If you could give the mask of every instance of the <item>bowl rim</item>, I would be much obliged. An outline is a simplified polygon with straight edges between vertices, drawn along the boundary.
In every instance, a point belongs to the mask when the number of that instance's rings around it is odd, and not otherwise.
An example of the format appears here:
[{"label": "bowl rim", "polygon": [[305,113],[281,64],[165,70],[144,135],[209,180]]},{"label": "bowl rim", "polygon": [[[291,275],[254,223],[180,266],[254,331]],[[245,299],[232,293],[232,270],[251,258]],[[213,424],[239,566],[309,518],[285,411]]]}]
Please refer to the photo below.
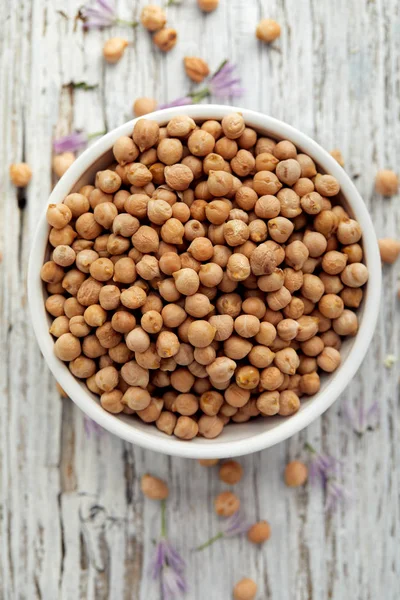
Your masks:
[{"label": "bowl rim", "polygon": [[339,180],[343,196],[351,207],[362,228],[365,258],[369,271],[368,291],[364,299],[363,316],[350,352],[328,384],[322,396],[272,429],[235,441],[218,441],[219,438],[208,440],[197,438],[189,443],[169,436],[157,437],[150,431],[141,431],[104,410],[81,386],[65,364],[56,357],[53,350],[54,342],[48,331],[48,324],[43,299],[40,271],[48,237],[48,226],[45,215],[48,204],[61,202],[91,165],[111,148],[118,137],[130,134],[134,125],[141,117],[130,121],[109,132],[84,151],[75,161],[54,187],[38,222],[31,249],[28,268],[28,298],[33,326],[39,347],[53,375],[68,395],[86,415],[102,427],[126,441],[169,455],[191,458],[222,458],[244,455],[270,447],[294,435],[315,420],[331,406],[354,376],[365,356],[373,335],[378,317],[381,292],[381,264],[377,240],[372,221],[365,204],[355,186],[345,171],[328,152],[308,136],[289,124],[259,112],[239,107],[209,104],[205,105],[192,105],[162,109],[145,116],[162,124],[175,116],[185,114],[195,119],[219,119],[232,112],[241,112],[247,125],[266,130],[271,137],[291,140],[295,145],[308,154],[324,169]]}]

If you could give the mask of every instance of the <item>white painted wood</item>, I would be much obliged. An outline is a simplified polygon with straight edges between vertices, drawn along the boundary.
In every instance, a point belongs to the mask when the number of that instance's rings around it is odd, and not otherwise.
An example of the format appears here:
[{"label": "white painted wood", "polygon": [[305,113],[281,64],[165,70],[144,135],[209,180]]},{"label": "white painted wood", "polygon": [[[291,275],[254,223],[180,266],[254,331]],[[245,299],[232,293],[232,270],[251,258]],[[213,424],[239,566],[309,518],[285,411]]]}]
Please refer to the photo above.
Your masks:
[{"label": "white painted wood", "polygon": [[[193,0],[168,8],[169,21],[180,32],[176,50],[165,56],[157,52],[145,31],[116,27],[109,31],[84,33],[74,19],[81,0],[34,0],[21,3],[0,2],[0,82],[1,96],[0,191],[1,309],[0,412],[0,597],[6,600],[22,599],[159,600],[159,589],[145,574],[159,529],[159,506],[141,497],[139,476],[148,470],[169,480],[171,492],[167,513],[171,539],[188,559],[189,599],[226,600],[236,580],[247,575],[258,581],[260,600],[397,599],[400,570],[399,521],[399,449],[398,364],[388,371],[382,366],[386,353],[400,354],[398,335],[400,322],[396,297],[398,266],[384,270],[384,300],[375,340],[357,377],[340,400],[323,418],[286,443],[242,460],[246,475],[238,490],[249,518],[270,520],[273,538],[261,550],[237,539],[218,543],[200,554],[190,554],[190,549],[219,530],[212,508],[213,497],[223,488],[214,470],[203,469],[195,462],[161,456],[131,446],[108,434],[85,436],[82,413],[66,399],[61,400],[34,341],[28,315],[25,275],[30,243],[38,215],[51,189],[51,138],[79,127],[92,132],[114,127],[131,117],[131,105],[136,96],[151,95],[165,103],[191,89],[182,66],[183,55],[201,53],[214,69],[227,56],[237,61],[246,91],[242,105],[267,112],[303,129],[328,149],[341,148],[349,171],[372,212],[378,235],[399,235],[399,198],[384,200],[373,193],[373,178],[378,166],[399,169],[400,143],[399,49],[400,9],[397,0],[252,0],[221,0],[218,12],[203,16]],[[327,518],[322,495],[318,489],[287,490],[281,479],[286,461],[304,456],[304,441],[343,459],[345,484],[352,495],[351,505]],[[355,403],[361,399],[367,407],[377,398],[381,408],[379,425],[359,438],[340,414],[344,401]],[[27,207],[20,211],[15,190],[8,181],[8,165],[25,157],[33,169],[33,179],[26,193]],[[116,66],[105,66],[101,58],[102,41],[113,35],[124,35],[133,44]],[[253,37],[256,23],[263,16],[275,18],[282,24],[282,36],[271,47],[263,46]],[[118,0],[118,14],[125,19],[138,18],[143,1]],[[92,93],[62,88],[72,80],[100,85]]]}]

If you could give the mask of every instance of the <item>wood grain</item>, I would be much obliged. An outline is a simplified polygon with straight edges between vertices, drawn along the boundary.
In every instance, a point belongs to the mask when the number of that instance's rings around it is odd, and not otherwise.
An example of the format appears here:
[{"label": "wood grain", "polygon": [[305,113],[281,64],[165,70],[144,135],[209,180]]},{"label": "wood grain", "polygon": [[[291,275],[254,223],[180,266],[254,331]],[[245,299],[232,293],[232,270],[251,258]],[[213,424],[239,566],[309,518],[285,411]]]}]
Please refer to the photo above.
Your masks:
[{"label": "wood grain", "polygon": [[[260,600],[397,599],[400,572],[398,364],[388,371],[382,365],[387,353],[399,355],[399,315],[396,297],[398,266],[384,270],[384,297],[378,329],[364,365],[341,399],[323,418],[284,444],[241,460],[246,474],[238,490],[249,519],[265,518],[271,522],[272,538],[261,550],[238,539],[218,543],[198,555],[190,549],[219,530],[212,508],[212,499],[223,487],[214,470],[204,469],[192,461],[166,457],[131,446],[108,434],[85,436],[83,415],[68,399],[61,400],[35,343],[28,313],[25,278],[29,249],[36,222],[51,189],[51,146],[53,137],[81,127],[90,132],[113,128],[131,117],[131,106],[136,96],[151,95],[164,102],[183,95],[190,87],[182,66],[182,56],[201,53],[214,69],[227,56],[237,62],[246,92],[240,104],[265,112],[301,128],[328,149],[341,148],[348,170],[371,211],[378,235],[399,235],[400,199],[384,200],[373,193],[373,178],[378,167],[399,169],[400,143],[400,6],[396,0],[223,0],[217,12],[203,16],[192,0],[167,9],[169,21],[180,32],[176,50],[165,56],[157,51],[144,30],[115,27],[110,31],[84,33],[74,19],[80,0],[26,0],[16,3],[0,2],[0,90],[0,191],[1,307],[0,409],[0,597],[5,600],[34,599],[159,600],[161,590],[145,575],[159,528],[159,506],[143,498],[139,489],[140,474],[149,471],[168,479],[172,492],[168,507],[169,536],[188,559],[189,599],[229,600],[234,582],[243,576],[253,577],[259,585]],[[287,460],[304,456],[304,441],[343,460],[345,484],[353,499],[347,508],[327,517],[322,494],[318,489],[289,490],[283,485],[282,472]],[[376,429],[357,437],[340,414],[344,402],[370,404],[378,398],[381,415]],[[8,164],[25,159],[35,173],[26,192],[26,209],[19,208],[17,193],[8,180]],[[106,66],[100,57],[103,40],[115,35],[125,36],[132,44],[116,66]],[[280,21],[283,35],[271,47],[263,46],[254,38],[255,25],[263,15]],[[119,16],[137,19],[145,2],[117,1]],[[100,85],[91,93],[65,87],[71,80]]]}]

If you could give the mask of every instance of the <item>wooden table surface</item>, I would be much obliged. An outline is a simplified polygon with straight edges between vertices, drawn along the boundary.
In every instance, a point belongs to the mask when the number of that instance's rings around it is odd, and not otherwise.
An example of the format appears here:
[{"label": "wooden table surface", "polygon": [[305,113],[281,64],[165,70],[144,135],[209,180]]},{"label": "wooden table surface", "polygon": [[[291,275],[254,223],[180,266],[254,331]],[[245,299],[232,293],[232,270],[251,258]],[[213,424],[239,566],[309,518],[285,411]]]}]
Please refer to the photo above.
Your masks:
[{"label": "wooden table surface", "polygon": [[[219,531],[212,507],[213,497],[224,488],[214,470],[201,468],[195,461],[172,458],[136,448],[107,433],[85,435],[83,414],[67,399],[61,400],[35,341],[28,312],[25,277],[32,234],[52,186],[51,163],[53,137],[81,128],[91,132],[114,128],[132,117],[131,104],[137,96],[150,95],[165,103],[185,94],[190,86],[181,64],[184,55],[202,55],[214,69],[226,57],[236,62],[246,91],[240,104],[284,120],[312,136],[327,149],[341,148],[347,168],[370,210],[379,236],[399,234],[400,198],[384,199],[373,193],[373,180],[378,167],[399,169],[400,143],[400,6],[396,0],[221,0],[218,11],[204,16],[190,0],[168,9],[169,22],[180,32],[177,47],[165,56],[153,47],[145,30],[119,27],[84,34],[80,23],[73,21],[82,0],[25,0],[0,3],[0,93],[0,233],[1,264],[0,425],[0,597],[5,600],[110,599],[158,600],[161,592],[145,573],[159,529],[159,506],[143,498],[139,488],[140,475],[148,471],[168,479],[172,492],[166,509],[171,539],[188,559],[189,600],[229,600],[234,582],[246,575],[257,580],[260,600],[369,600],[398,598],[400,568],[398,364],[387,370],[383,365],[386,354],[399,354],[398,267],[385,269],[383,301],[376,335],[361,370],[341,398],[321,419],[287,442],[241,460],[246,474],[238,490],[249,519],[266,518],[272,525],[272,538],[260,549],[238,538],[220,542],[200,554],[190,554],[190,548]],[[287,489],[281,475],[287,460],[305,457],[304,442],[343,460],[343,482],[352,497],[351,504],[329,516],[324,512],[324,496],[319,488]],[[377,427],[358,437],[341,414],[345,403],[370,405],[378,399],[381,413]],[[26,208],[19,208],[16,191],[8,179],[8,165],[26,159],[34,174],[26,193]],[[100,52],[105,38],[122,34],[132,43],[116,66],[105,65]],[[274,17],[282,26],[282,36],[270,47],[258,44],[253,33],[261,16]],[[117,0],[118,14],[127,19],[138,18],[143,1]],[[72,90],[67,84],[75,80],[99,85],[94,91]]]}]

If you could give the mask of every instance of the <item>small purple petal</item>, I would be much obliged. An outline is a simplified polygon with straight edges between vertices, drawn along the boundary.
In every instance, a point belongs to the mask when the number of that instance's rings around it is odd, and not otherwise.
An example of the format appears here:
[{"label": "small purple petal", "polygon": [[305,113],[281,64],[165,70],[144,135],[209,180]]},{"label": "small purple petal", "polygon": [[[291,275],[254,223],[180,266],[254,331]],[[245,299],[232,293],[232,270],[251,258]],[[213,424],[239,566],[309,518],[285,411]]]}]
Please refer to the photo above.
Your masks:
[{"label": "small purple petal", "polygon": [[167,563],[174,571],[179,572],[183,572],[185,568],[185,562],[176,549],[172,545],[169,541],[165,541],[165,559]]},{"label": "small purple petal", "polygon": [[348,498],[348,495],[342,485],[334,479],[328,479],[326,487],[326,500],[325,509],[329,512],[333,512],[337,508],[339,504],[347,502]]},{"label": "small purple petal", "polygon": [[58,154],[69,151],[74,152],[79,150],[86,146],[88,142],[88,136],[83,132],[76,131],[64,136],[59,138],[53,141],[53,148],[55,153]]},{"label": "small purple petal", "polygon": [[240,87],[241,79],[232,75],[236,69],[236,66],[228,61],[210,80],[209,87],[211,94],[219,98],[226,98],[232,96],[238,97],[244,94],[244,89]]},{"label": "small purple petal", "polygon": [[173,600],[180,596],[187,591],[187,585],[185,580],[183,576],[175,571],[170,567],[165,567],[162,572],[162,594],[163,600]]},{"label": "small purple petal", "polygon": [[149,573],[153,579],[157,579],[160,577],[165,561],[166,550],[165,545],[165,540],[161,540],[157,545],[154,552],[153,556],[150,562]]},{"label": "small purple petal", "polygon": [[243,534],[247,532],[250,526],[250,525],[245,516],[240,510],[233,515],[227,519],[225,521],[222,529],[224,536],[230,537]]},{"label": "small purple petal", "polygon": [[182,97],[172,101],[168,103],[162,104],[157,107],[159,109],[163,109],[173,107],[183,106],[192,104],[193,102],[192,98],[188,96],[184,97]]},{"label": "small purple petal", "polygon": [[361,435],[366,432],[368,428],[372,428],[376,426],[379,418],[379,404],[377,400],[367,409],[365,409],[363,398],[359,398],[355,403],[346,402],[343,409],[343,414],[351,427],[357,434]]},{"label": "small purple petal", "polygon": [[80,14],[84,21],[84,29],[99,29],[111,26],[115,23],[117,19],[113,3],[108,0],[95,0],[93,3],[86,5],[80,10]]}]

